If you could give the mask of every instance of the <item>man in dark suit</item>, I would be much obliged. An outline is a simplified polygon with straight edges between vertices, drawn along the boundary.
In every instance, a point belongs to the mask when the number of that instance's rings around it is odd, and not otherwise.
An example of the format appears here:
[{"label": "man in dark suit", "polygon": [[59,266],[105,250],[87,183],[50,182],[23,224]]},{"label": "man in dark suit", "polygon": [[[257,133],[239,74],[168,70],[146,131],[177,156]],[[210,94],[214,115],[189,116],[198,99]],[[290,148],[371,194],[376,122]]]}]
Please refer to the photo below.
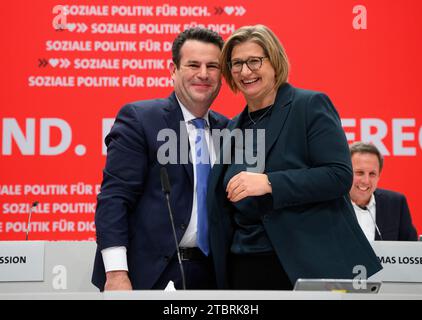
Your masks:
[{"label": "man in dark suit", "polygon": [[350,146],[354,177],[353,184],[350,191],[350,195],[355,212],[361,227],[369,241],[378,240],[403,241],[417,241],[417,233],[412,221],[406,198],[401,193],[376,188],[379,180],[383,165],[383,157],[379,150],[372,144],[360,142],[356,142]]},{"label": "man in dark suit", "polygon": [[[183,287],[168,209],[160,181],[160,168],[166,167],[171,185],[170,204],[173,210],[175,228],[188,289],[215,289],[215,277],[209,253],[204,245],[198,247],[200,229],[202,242],[207,242],[207,234],[202,224],[207,213],[203,205],[208,175],[196,158],[198,141],[205,144],[209,162],[215,160],[214,148],[210,138],[210,130],[224,128],[228,121],[225,117],[208,110],[221,88],[221,73],[219,61],[223,40],[218,34],[207,29],[193,28],[183,32],[174,41],[172,51],[171,75],[174,82],[174,91],[169,98],[135,102],[127,105],[121,109],[109,134],[105,140],[107,147],[107,158],[95,217],[97,241],[97,249],[92,281],[100,290],[163,289],[172,281],[177,289]],[[172,160],[167,154],[178,156]],[[188,152],[192,157],[188,162]],[[203,138],[198,140],[200,132]]]}]

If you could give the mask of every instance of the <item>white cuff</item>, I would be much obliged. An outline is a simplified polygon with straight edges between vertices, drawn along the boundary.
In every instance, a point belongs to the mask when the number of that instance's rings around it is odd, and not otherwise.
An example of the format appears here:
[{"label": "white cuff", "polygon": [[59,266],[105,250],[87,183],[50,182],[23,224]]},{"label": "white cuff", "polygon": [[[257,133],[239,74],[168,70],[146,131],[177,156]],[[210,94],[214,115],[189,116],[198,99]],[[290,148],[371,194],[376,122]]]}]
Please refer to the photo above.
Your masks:
[{"label": "white cuff", "polygon": [[106,272],[113,271],[128,271],[126,249],[126,247],[122,246],[118,247],[111,247],[101,250],[102,255]]}]

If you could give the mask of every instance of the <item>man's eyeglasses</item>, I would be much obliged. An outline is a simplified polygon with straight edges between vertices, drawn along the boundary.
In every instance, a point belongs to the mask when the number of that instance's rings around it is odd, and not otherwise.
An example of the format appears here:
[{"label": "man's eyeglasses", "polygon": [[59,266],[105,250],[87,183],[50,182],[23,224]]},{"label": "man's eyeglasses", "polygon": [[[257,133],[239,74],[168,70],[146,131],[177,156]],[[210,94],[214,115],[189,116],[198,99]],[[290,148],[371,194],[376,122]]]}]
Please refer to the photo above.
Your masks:
[{"label": "man's eyeglasses", "polygon": [[262,65],[264,59],[268,57],[251,57],[246,60],[235,60],[228,62],[229,69],[233,72],[237,73],[242,71],[243,65],[246,64],[248,68],[252,71],[256,71],[260,69]]}]

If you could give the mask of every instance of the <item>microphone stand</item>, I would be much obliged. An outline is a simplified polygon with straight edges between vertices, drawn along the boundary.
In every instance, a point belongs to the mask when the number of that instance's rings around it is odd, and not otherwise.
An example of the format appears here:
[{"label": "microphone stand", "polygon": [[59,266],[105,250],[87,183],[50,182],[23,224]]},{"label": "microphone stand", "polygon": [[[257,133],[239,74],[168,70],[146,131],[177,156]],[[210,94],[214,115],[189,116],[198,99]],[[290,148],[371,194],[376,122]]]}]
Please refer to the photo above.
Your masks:
[{"label": "microphone stand", "polygon": [[29,230],[30,226],[31,216],[32,216],[33,208],[35,208],[39,203],[40,202],[36,201],[32,203],[29,214],[27,225],[26,232],[26,236],[25,241],[29,240],[28,239]]},{"label": "microphone stand", "polygon": [[175,241],[177,256],[181,274],[183,291],[184,290],[186,290],[186,284],[184,270],[181,258],[180,251],[178,243],[173,216],[172,209],[171,210],[170,200],[169,196],[171,188],[170,189],[170,184],[166,168],[162,166],[160,174],[162,186],[162,191],[164,192],[166,200],[170,218],[173,234],[173,236]]}]

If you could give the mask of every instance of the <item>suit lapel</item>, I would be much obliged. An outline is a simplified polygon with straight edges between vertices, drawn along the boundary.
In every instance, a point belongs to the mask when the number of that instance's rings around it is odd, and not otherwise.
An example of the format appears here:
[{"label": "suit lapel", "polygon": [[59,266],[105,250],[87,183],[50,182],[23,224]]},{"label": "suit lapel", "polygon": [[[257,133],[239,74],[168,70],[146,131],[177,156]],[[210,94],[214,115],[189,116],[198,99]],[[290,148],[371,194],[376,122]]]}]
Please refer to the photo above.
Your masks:
[{"label": "suit lapel", "polygon": [[278,89],[278,90],[268,125],[266,129],[265,142],[265,157],[267,157],[270,150],[277,140],[284,126],[286,120],[290,111],[290,105],[293,99],[294,93],[293,87],[287,83]]},{"label": "suit lapel", "polygon": [[[178,103],[174,91],[169,98],[169,104],[164,108],[165,112],[164,117],[168,128],[174,130],[176,133],[177,138],[178,158],[179,163],[182,162],[187,175],[193,187],[193,167],[191,161],[186,163],[185,159],[181,158],[183,156],[178,152],[181,150],[180,143],[187,143],[187,150],[189,155],[190,149],[188,135],[186,127],[184,124],[183,114],[180,107]],[[182,125],[179,123],[182,122]]]},{"label": "suit lapel", "polygon": [[[293,87],[287,83],[279,88],[271,115],[268,127],[266,130],[266,147],[265,154],[267,158],[268,153],[280,134],[290,110],[290,105],[294,94]],[[232,139],[225,139],[222,149],[220,150],[219,161],[213,168],[209,183],[209,190],[214,190],[216,189],[221,176],[224,171],[225,166],[223,156],[229,154],[229,153],[221,151],[233,147]],[[231,131],[240,127],[240,125],[247,113],[247,106],[226,128]]]},{"label": "suit lapel", "polygon": [[[224,163],[223,155],[227,153],[221,151],[225,148],[230,147],[230,140],[224,139],[218,143],[215,140],[215,136],[213,136],[214,149],[216,153],[216,161],[212,169],[211,173],[209,177],[208,186],[208,190],[213,191],[217,188],[217,182],[218,182],[225,166]],[[217,119],[213,112],[209,112],[209,118],[211,130],[214,129],[225,129]],[[230,123],[227,127],[228,130],[232,130]],[[213,194],[210,191],[209,194]],[[220,143],[223,142],[223,144]]]},{"label": "suit lapel", "polygon": [[[211,173],[209,177],[208,185],[209,195],[208,199],[210,199],[214,193],[218,186],[218,183],[227,165],[227,161],[232,159],[224,159],[224,156],[226,156],[230,153],[224,151],[232,148],[232,139],[223,139],[222,143],[219,149],[214,140],[214,143],[216,154],[216,162],[213,167]],[[226,129],[231,132],[233,129],[237,128],[240,122],[241,114],[238,118],[233,121],[230,121]],[[211,118],[210,121],[211,123]]]},{"label": "suit lapel", "polygon": [[223,122],[219,120],[214,112],[210,110],[209,113],[210,128],[213,129],[223,129],[224,127]]},{"label": "suit lapel", "polygon": [[221,145],[221,140],[220,138],[217,142],[216,138],[219,136],[214,135],[212,130],[220,130],[225,129],[225,122],[219,120],[217,116],[214,112],[210,110],[208,115],[210,128],[210,134],[211,140],[213,144],[216,155],[217,159],[218,158]]},{"label": "suit lapel", "polygon": [[[375,190],[374,194],[376,205],[376,213],[375,220],[378,227],[380,231],[381,235],[383,235],[385,230],[384,224],[385,220],[383,218],[382,220],[381,212],[385,212],[384,201],[382,201],[382,197],[384,196]],[[375,240],[381,240],[377,232],[375,234]]]}]

